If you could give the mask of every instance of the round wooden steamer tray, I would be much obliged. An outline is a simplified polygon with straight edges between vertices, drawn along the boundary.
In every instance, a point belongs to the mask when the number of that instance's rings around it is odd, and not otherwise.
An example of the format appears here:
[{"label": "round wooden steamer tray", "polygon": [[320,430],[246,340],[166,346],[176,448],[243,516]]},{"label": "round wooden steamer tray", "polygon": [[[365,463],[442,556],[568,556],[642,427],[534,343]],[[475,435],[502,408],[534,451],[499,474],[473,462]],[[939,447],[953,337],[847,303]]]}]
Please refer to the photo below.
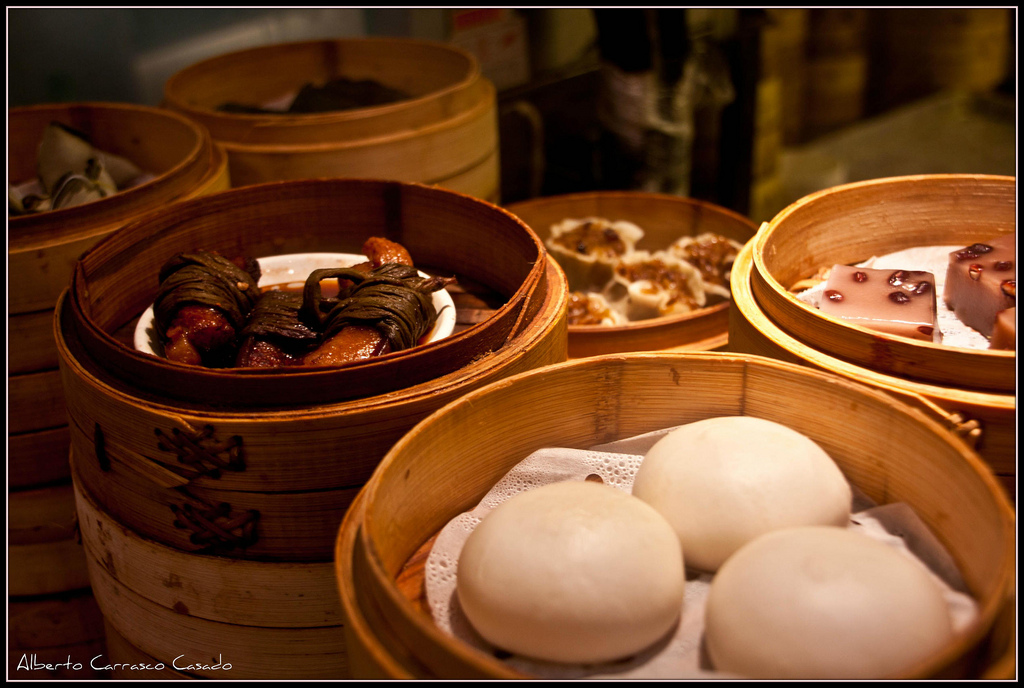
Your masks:
[{"label": "round wooden steamer tray", "polygon": [[[165,85],[163,104],[204,124],[229,153],[233,183],[238,186],[277,180],[332,176],[382,177],[436,184],[485,199],[496,201],[498,190],[496,94],[493,85],[482,76],[476,58],[466,51],[444,43],[398,38],[362,38],[285,43],[239,51],[205,60],[174,74]],[[229,101],[258,104],[286,96],[308,83],[321,83],[337,77],[374,80],[410,94],[410,98],[395,103],[324,113],[271,115],[222,113],[215,108]]]},{"label": "round wooden steamer tray", "polygon": [[734,307],[730,319],[730,351],[756,354],[810,366],[883,390],[926,411],[975,448],[1003,483],[1010,495],[1016,493],[1016,401],[1014,395],[990,391],[979,391],[919,382],[906,378],[885,374],[861,365],[854,364],[821,351],[798,339],[766,315],[753,292],[753,243],[742,250],[734,266],[732,285]]},{"label": "round wooden steamer tray", "polygon": [[797,339],[822,352],[882,373],[934,384],[997,393],[1012,393],[1016,387],[1015,351],[964,349],[882,333],[826,314],[796,298],[789,290],[796,282],[813,276],[820,268],[840,264],[854,264],[875,256],[920,246],[935,245],[966,246],[1016,231],[1016,186],[1014,177],[981,175],[942,174],[887,178],[853,183],[827,189],[802,198],[780,212],[755,236],[750,287],[764,314]]},{"label": "round wooden steamer tray", "polygon": [[751,415],[781,422],[815,439],[836,461],[849,479],[877,503],[907,502],[948,549],[981,609],[978,622],[941,652],[907,671],[906,678],[966,675],[1012,590],[1015,561],[1015,515],[1003,491],[976,454],[927,415],[875,389],[809,368],[755,356],[707,352],[686,354],[638,353],[584,359],[525,373],[471,393],[430,415],[393,447],[364,489],[365,505],[361,523],[346,520],[346,527],[358,527],[361,546],[353,549],[353,570],[366,569],[355,590],[341,593],[343,602],[353,595],[373,602],[394,638],[436,678],[521,678],[496,659],[463,644],[442,632],[396,583],[411,557],[454,516],[473,507],[504,473],[534,450],[548,446],[585,447],[716,415]]},{"label": "round wooden steamer tray", "polygon": [[[226,523],[247,514],[258,517],[258,538],[245,548],[218,552],[230,556],[307,561],[330,559],[334,534],[346,508],[392,444],[419,420],[466,391],[522,371],[566,360],[566,292],[564,276],[548,256],[547,269],[532,298],[537,302],[517,334],[505,346],[454,372],[394,392],[352,400],[284,408],[236,408],[186,404],[145,393],[117,378],[96,363],[78,341],[65,304],[58,308],[57,332],[72,429],[72,444],[80,460],[80,477],[100,503],[121,522],[154,539],[186,551],[200,550],[190,531],[174,525],[183,509],[203,511],[226,502],[232,511],[217,518]],[[208,469],[212,460],[226,464],[233,447],[244,455],[244,464],[215,475],[184,471],[183,461],[201,458]]]},{"label": "round wooden steamer tray", "polygon": [[29,596],[49,595],[87,588],[89,583],[83,550],[77,536],[74,499],[70,483],[12,492],[8,493],[8,595]]},{"label": "round wooden steamer tray", "polygon": [[[702,201],[663,194],[623,191],[601,191],[540,198],[509,204],[506,208],[527,223],[545,241],[552,225],[568,218],[602,217],[613,221],[627,220],[643,228],[644,236],[636,248],[654,251],[667,248],[674,241],[684,236],[694,236],[703,232],[713,232],[745,244],[754,236],[757,227],[751,220],[728,209]],[[619,326],[569,325],[569,356],[573,358],[634,351],[664,350],[683,351],[715,350],[727,345],[729,302],[722,302],[693,312],[639,321]]]},{"label": "round wooden steamer tray", "polygon": [[[142,389],[170,398],[199,403],[280,407],[297,404],[324,403],[393,391],[450,373],[505,345],[535,313],[539,300],[532,297],[545,271],[543,244],[523,222],[498,207],[462,194],[423,185],[373,180],[333,179],[269,183],[230,191],[181,204],[138,220],[88,251],[76,265],[68,302],[82,343],[93,357],[114,374]],[[405,245],[419,268],[448,276],[457,274],[491,287],[507,301],[486,320],[442,340],[347,366],[301,369],[212,369],[181,364],[135,350],[130,341],[118,336],[154,301],[159,269],[174,254],[203,248],[227,255],[259,256],[306,252],[360,253],[363,242],[371,236],[384,236]]]},{"label": "round wooden steamer tray", "polygon": [[145,538],[111,517],[94,501],[77,478],[78,457],[71,457],[76,473],[75,494],[93,590],[107,623],[138,650],[168,665],[183,652],[190,662],[210,662],[211,654],[233,664],[232,669],[186,672],[211,678],[336,678],[346,675],[346,655],[340,610],[329,563],[273,563],[233,560],[180,551]]},{"label": "round wooden steamer tray", "polygon": [[179,114],[156,108],[118,103],[76,103],[13,108],[8,111],[8,177],[16,184],[36,177],[36,150],[49,121],[58,121],[89,135],[96,148],[126,157],[157,177],[141,185],[85,205],[31,215],[13,217],[8,219],[8,309],[13,314],[52,309],[70,277],[73,265],[85,250],[131,219],[172,202],[228,188],[226,160],[203,127]]}]

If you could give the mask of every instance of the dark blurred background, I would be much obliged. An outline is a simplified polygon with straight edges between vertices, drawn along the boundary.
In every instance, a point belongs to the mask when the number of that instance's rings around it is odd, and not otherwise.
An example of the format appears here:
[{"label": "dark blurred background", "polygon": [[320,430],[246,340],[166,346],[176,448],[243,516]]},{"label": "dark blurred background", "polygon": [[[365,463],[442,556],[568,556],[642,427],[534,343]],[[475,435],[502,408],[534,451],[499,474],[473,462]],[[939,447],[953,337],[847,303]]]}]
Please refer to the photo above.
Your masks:
[{"label": "dark blurred background", "polygon": [[[868,9],[864,8],[722,9],[528,9],[268,8],[243,9],[148,9],[8,8],[8,107],[52,102],[115,101],[159,105],[164,81],[176,71],[208,57],[257,45],[330,37],[403,36],[455,43],[473,52],[499,90],[503,201],[602,188],[640,188],[692,196],[719,203],[761,222],[804,194],[839,183],[892,175],[946,172],[1016,175],[1016,8]],[[657,109],[663,125],[638,129],[628,112],[646,97],[636,89],[654,82],[663,98],[643,104]]]}]

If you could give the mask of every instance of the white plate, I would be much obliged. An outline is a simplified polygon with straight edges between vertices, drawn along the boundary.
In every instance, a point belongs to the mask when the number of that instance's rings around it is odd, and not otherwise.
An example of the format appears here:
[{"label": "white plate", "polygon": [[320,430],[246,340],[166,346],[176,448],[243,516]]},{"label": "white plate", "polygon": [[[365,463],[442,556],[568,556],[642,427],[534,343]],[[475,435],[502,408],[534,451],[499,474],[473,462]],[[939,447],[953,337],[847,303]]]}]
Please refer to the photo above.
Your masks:
[{"label": "white plate", "polygon": [[[317,269],[340,267],[347,267],[367,261],[366,256],[358,254],[330,253],[304,253],[280,255],[258,258],[261,269],[260,287],[292,285],[302,286],[310,273]],[[426,343],[434,342],[450,335],[453,331],[456,318],[454,301],[445,289],[432,293],[432,301],[438,315],[435,324],[426,339]],[[152,304],[141,316],[134,334],[134,343],[136,350],[163,357],[163,347],[156,330]]]}]

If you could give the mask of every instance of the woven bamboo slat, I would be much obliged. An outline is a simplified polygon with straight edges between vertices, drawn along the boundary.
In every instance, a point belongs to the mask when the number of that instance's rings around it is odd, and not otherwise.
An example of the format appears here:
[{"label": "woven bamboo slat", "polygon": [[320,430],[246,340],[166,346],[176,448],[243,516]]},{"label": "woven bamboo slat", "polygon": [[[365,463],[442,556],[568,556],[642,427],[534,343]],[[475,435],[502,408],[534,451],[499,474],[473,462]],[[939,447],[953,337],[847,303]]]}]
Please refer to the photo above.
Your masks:
[{"label": "woven bamboo slat", "polygon": [[[272,181],[330,176],[370,177],[433,183],[489,200],[498,183],[497,165],[481,163],[497,155],[496,97],[493,85],[482,76],[476,57],[451,45],[413,39],[365,38],[298,42],[264,46],[213,57],[179,71],[165,85],[163,105],[204,124],[229,155],[233,185],[240,186]],[[304,114],[235,114],[216,110],[228,101],[256,105],[286,99],[308,83],[321,84],[338,77],[375,81],[409,94],[409,98],[392,103],[331,112]]]},{"label": "woven bamboo slat", "polygon": [[104,623],[107,645],[107,658],[111,667],[110,678],[115,679],[160,680],[195,680],[197,677],[182,671],[177,671],[172,664],[168,665],[148,655],[137,648],[121,635],[108,621]]},{"label": "woven bamboo slat", "polygon": [[8,375],[54,369],[58,367],[58,357],[53,336],[53,308],[31,313],[8,315]]},{"label": "woven bamboo slat", "polygon": [[[751,415],[781,422],[813,438],[832,456],[849,480],[877,503],[904,502],[910,505],[950,552],[981,610],[977,622],[933,657],[908,671],[908,677],[951,676],[967,673],[1013,588],[1016,516],[990,471],[973,451],[929,416],[887,394],[828,373],[756,356],[702,352],[685,354],[637,353],[578,360],[523,374],[465,395],[418,425],[393,447],[364,489],[365,508],[360,522],[346,521],[345,528],[359,527],[362,547],[353,550],[353,571],[365,564],[368,574],[342,595],[374,600],[392,636],[430,672],[430,678],[515,678],[519,677],[491,656],[464,645],[439,630],[395,581],[415,553],[454,516],[472,507],[508,469],[531,452],[544,446],[585,447],[715,415]],[[841,416],[843,423],[821,422]]]},{"label": "woven bamboo slat", "polygon": [[[29,650],[41,648],[56,648],[93,642],[104,638],[103,618],[91,591],[85,590],[39,599],[11,599],[8,604],[8,650]],[[76,661],[82,661],[82,656],[76,656]]]},{"label": "woven bamboo slat", "polygon": [[884,373],[935,384],[1003,393],[1015,390],[1015,352],[995,350],[981,351],[951,347],[885,334],[826,315],[797,299],[789,290],[797,282],[835,264],[854,264],[875,256],[920,246],[939,245],[965,246],[1016,230],[1015,177],[983,175],[919,175],[857,182],[827,189],[802,198],[778,214],[754,239],[751,290],[767,316],[798,339],[823,352]]},{"label": "woven bamboo slat", "polygon": [[[638,249],[653,251],[666,248],[678,238],[707,232],[721,234],[744,244],[754,236],[756,227],[751,220],[725,208],[698,200],[661,194],[622,191],[618,192],[590,192],[532,199],[507,205],[507,209],[528,224],[545,241],[552,225],[568,218],[603,217],[612,221],[623,220],[631,221],[644,229],[645,235],[637,245]],[[569,356],[574,358],[632,351],[667,350],[711,350],[723,347],[727,342],[729,304],[723,302],[689,313],[634,322],[620,326],[571,325],[569,329]]]},{"label": "woven bamboo slat", "polygon": [[70,471],[67,458],[70,445],[70,431],[67,425],[52,429],[8,436],[7,478],[9,490],[42,485],[70,478]]},{"label": "woven bamboo slat", "polygon": [[753,290],[754,273],[753,244],[749,244],[740,254],[734,267],[733,291],[734,309],[730,319],[730,351],[756,354],[805,365],[835,373],[850,380],[856,380],[895,395],[903,401],[927,411],[975,446],[979,454],[1002,480],[1010,495],[1015,494],[1016,454],[1016,401],[1014,395],[992,391],[981,391],[921,382],[880,372],[866,366],[849,362],[813,347],[781,327],[765,313]]},{"label": "woven bamboo slat", "polygon": [[8,555],[8,596],[47,595],[86,588],[89,584],[85,566],[84,553],[77,537],[73,492],[70,483],[8,493],[7,549]]},{"label": "woven bamboo slat", "polygon": [[50,595],[63,592],[88,588],[90,583],[85,565],[86,561],[81,544],[75,538],[45,542],[20,544],[9,544],[7,548],[9,573],[8,580],[8,594],[14,596]]},{"label": "woven bamboo slat", "polygon": [[59,369],[54,369],[40,372],[8,376],[8,430],[9,434],[30,432],[67,425],[67,416]]}]

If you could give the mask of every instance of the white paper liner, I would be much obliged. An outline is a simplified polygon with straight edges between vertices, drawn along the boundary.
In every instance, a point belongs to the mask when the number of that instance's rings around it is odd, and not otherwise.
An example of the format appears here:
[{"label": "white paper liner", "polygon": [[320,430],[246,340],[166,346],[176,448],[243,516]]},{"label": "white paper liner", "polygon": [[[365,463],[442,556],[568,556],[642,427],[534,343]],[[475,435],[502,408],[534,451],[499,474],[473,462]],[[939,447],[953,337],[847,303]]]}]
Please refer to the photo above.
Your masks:
[{"label": "white paper liner", "polygon": [[[538,450],[516,465],[486,494],[477,507],[452,519],[440,533],[426,561],[425,580],[427,598],[434,621],[441,629],[474,647],[493,654],[496,649],[476,633],[460,609],[456,592],[457,564],[461,549],[472,531],[491,510],[514,495],[545,484],[569,480],[584,480],[595,474],[605,483],[631,494],[633,479],[648,449],[673,427],[586,449],[548,448]],[[704,607],[712,574],[687,572],[681,619],[671,636],[625,661],[587,665],[561,664],[498,653],[510,667],[529,675],[553,679],[594,678],[653,679],[702,678],[737,678],[715,671],[703,651]],[[969,594],[951,556],[907,504],[898,503],[876,506],[854,487],[850,528],[885,543],[925,564],[944,592],[954,633],[964,632],[978,616],[978,604]]]},{"label": "white paper liner", "polygon": [[[949,253],[963,248],[963,246],[927,246],[908,249],[868,259],[856,266],[877,269],[887,269],[920,270],[932,273],[935,279],[937,319],[939,329],[942,334],[942,344],[951,347],[986,350],[990,349],[989,340],[984,335],[963,323],[945,303],[943,297],[944,287],[949,260]],[[796,298],[816,308],[820,308],[820,300],[826,284],[822,283],[797,294]]]}]

